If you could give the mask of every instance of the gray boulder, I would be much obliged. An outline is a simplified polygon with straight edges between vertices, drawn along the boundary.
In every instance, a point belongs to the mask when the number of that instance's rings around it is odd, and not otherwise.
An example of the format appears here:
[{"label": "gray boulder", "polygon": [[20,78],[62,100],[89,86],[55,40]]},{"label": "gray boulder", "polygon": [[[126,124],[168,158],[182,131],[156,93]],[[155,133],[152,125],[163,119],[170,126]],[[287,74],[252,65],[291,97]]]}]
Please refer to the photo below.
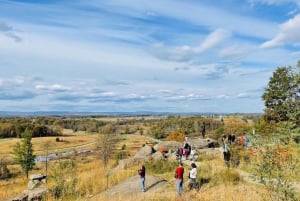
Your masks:
[{"label": "gray boulder", "polygon": [[188,144],[197,149],[212,148],[219,147],[218,142],[215,140],[208,138],[204,139],[200,138],[191,138],[189,139],[188,140]]},{"label": "gray boulder", "polygon": [[48,191],[48,189],[43,187],[39,187],[37,188],[33,189],[35,190],[24,190],[23,193],[28,195],[28,200],[43,200],[43,198]]},{"label": "gray boulder", "polygon": [[140,149],[136,154],[134,157],[135,162],[137,160],[143,160],[151,158],[152,154],[153,152],[154,154],[154,152],[153,148],[147,145],[146,145]]},{"label": "gray boulder", "polygon": [[152,155],[152,159],[155,160],[164,160],[164,156],[163,153],[162,153],[158,151],[153,154]]},{"label": "gray boulder", "polygon": [[157,151],[169,152],[169,150],[172,150],[170,151],[175,152],[178,148],[183,146],[183,143],[175,141],[165,141],[161,142],[155,145],[153,148]]},{"label": "gray boulder", "polygon": [[126,159],[120,160],[119,159],[117,168],[121,169],[125,169],[131,166],[135,163],[133,158],[130,158]]},{"label": "gray boulder", "polygon": [[177,162],[177,157],[175,153],[172,153],[169,155],[167,160],[170,162]]}]

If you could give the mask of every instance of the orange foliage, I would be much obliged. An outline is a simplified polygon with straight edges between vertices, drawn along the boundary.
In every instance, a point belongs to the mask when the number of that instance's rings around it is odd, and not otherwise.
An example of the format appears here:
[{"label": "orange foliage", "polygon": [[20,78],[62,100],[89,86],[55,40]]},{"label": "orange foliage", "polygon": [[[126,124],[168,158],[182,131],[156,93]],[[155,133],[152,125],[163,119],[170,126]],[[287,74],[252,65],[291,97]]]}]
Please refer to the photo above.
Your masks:
[{"label": "orange foliage", "polygon": [[177,131],[173,131],[167,138],[168,141],[174,141],[183,142],[185,138],[184,134],[181,132]]},{"label": "orange foliage", "polygon": [[232,133],[237,135],[237,136],[241,135],[250,128],[249,124],[246,122],[238,118],[234,117],[229,117],[225,119],[224,133],[225,132],[227,134]]}]

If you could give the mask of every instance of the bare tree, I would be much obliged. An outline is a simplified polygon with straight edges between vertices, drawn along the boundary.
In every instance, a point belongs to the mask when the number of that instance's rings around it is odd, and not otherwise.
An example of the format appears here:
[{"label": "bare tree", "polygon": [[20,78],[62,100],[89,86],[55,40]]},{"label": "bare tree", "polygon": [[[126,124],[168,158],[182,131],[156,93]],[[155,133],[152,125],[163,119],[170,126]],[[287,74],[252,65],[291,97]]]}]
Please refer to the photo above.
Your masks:
[{"label": "bare tree", "polygon": [[97,148],[100,152],[100,156],[104,166],[106,167],[111,156],[115,148],[117,138],[116,137],[116,128],[114,124],[108,124],[104,126],[100,131],[97,142]]}]

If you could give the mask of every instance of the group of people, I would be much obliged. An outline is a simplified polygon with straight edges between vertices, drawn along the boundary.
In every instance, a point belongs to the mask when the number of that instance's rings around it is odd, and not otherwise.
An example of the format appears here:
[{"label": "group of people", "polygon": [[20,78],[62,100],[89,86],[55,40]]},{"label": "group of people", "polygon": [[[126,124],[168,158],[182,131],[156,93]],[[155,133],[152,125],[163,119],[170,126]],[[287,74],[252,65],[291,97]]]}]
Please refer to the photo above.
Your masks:
[{"label": "group of people", "polygon": [[[180,162],[178,167],[176,168],[175,173],[176,185],[177,195],[182,195],[183,191],[184,170],[183,164],[184,163]],[[138,172],[140,179],[140,184],[141,192],[145,192],[146,191],[145,186],[145,182],[146,170],[144,165],[142,165]],[[197,173],[197,167],[195,163],[192,163],[189,172],[188,177],[190,180],[190,184],[192,184],[196,183]]]},{"label": "group of people", "polygon": [[[183,191],[184,170],[183,163],[179,163],[179,166],[176,168],[175,173],[176,185],[177,195],[182,195]],[[197,167],[195,163],[192,163],[189,172],[188,177],[190,180],[190,184],[194,184],[198,181],[196,181],[197,175]]]},{"label": "group of people", "polygon": [[185,158],[187,161],[190,155],[192,161],[196,160],[195,159],[195,156],[196,152],[194,148],[190,147],[192,146],[190,145],[186,142],[185,142],[183,147],[179,147],[176,152],[176,155],[180,164],[182,161],[182,159],[185,155]]},{"label": "group of people", "polygon": [[230,165],[230,161],[231,155],[229,148],[229,145],[236,143],[236,144],[244,146],[246,149],[248,148],[250,144],[250,140],[248,136],[247,136],[245,132],[244,134],[236,139],[235,135],[233,134],[229,134],[228,136],[224,134],[222,136],[222,147],[224,160],[226,164],[229,168]]}]

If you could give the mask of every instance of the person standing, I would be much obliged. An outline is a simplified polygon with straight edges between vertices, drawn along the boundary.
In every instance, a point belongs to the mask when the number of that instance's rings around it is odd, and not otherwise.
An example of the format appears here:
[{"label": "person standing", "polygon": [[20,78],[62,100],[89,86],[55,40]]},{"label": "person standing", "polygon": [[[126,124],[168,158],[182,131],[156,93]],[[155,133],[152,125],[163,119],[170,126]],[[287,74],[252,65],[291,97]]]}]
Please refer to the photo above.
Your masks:
[{"label": "person standing", "polygon": [[183,191],[183,180],[184,168],[182,163],[179,163],[179,166],[176,168],[175,173],[176,183],[177,195],[182,195]]},{"label": "person standing", "polygon": [[182,146],[181,148],[180,146],[177,150],[177,153],[176,154],[178,158],[180,164],[182,162],[183,150]]},{"label": "person standing", "polygon": [[191,184],[195,184],[196,183],[197,173],[197,168],[195,163],[192,163],[191,166],[191,170],[189,172],[189,177],[191,181]]},{"label": "person standing", "polygon": [[139,168],[138,173],[140,177],[140,181],[141,191],[144,192],[145,192],[145,176],[146,170],[144,165],[142,165],[140,169]]},{"label": "person standing", "polygon": [[190,153],[191,147],[187,142],[184,144],[184,154],[186,158],[186,160],[187,160]]},{"label": "person standing", "polygon": [[228,140],[226,136],[223,136],[222,139],[222,148],[223,152],[224,160],[228,168],[230,165],[230,154],[228,144]]},{"label": "person standing", "polygon": [[194,161],[195,161],[195,155],[196,151],[194,147],[191,149],[191,151],[190,156],[191,154],[191,160]]},{"label": "person standing", "polygon": [[203,139],[205,139],[206,127],[204,122],[203,121],[201,132]]}]

